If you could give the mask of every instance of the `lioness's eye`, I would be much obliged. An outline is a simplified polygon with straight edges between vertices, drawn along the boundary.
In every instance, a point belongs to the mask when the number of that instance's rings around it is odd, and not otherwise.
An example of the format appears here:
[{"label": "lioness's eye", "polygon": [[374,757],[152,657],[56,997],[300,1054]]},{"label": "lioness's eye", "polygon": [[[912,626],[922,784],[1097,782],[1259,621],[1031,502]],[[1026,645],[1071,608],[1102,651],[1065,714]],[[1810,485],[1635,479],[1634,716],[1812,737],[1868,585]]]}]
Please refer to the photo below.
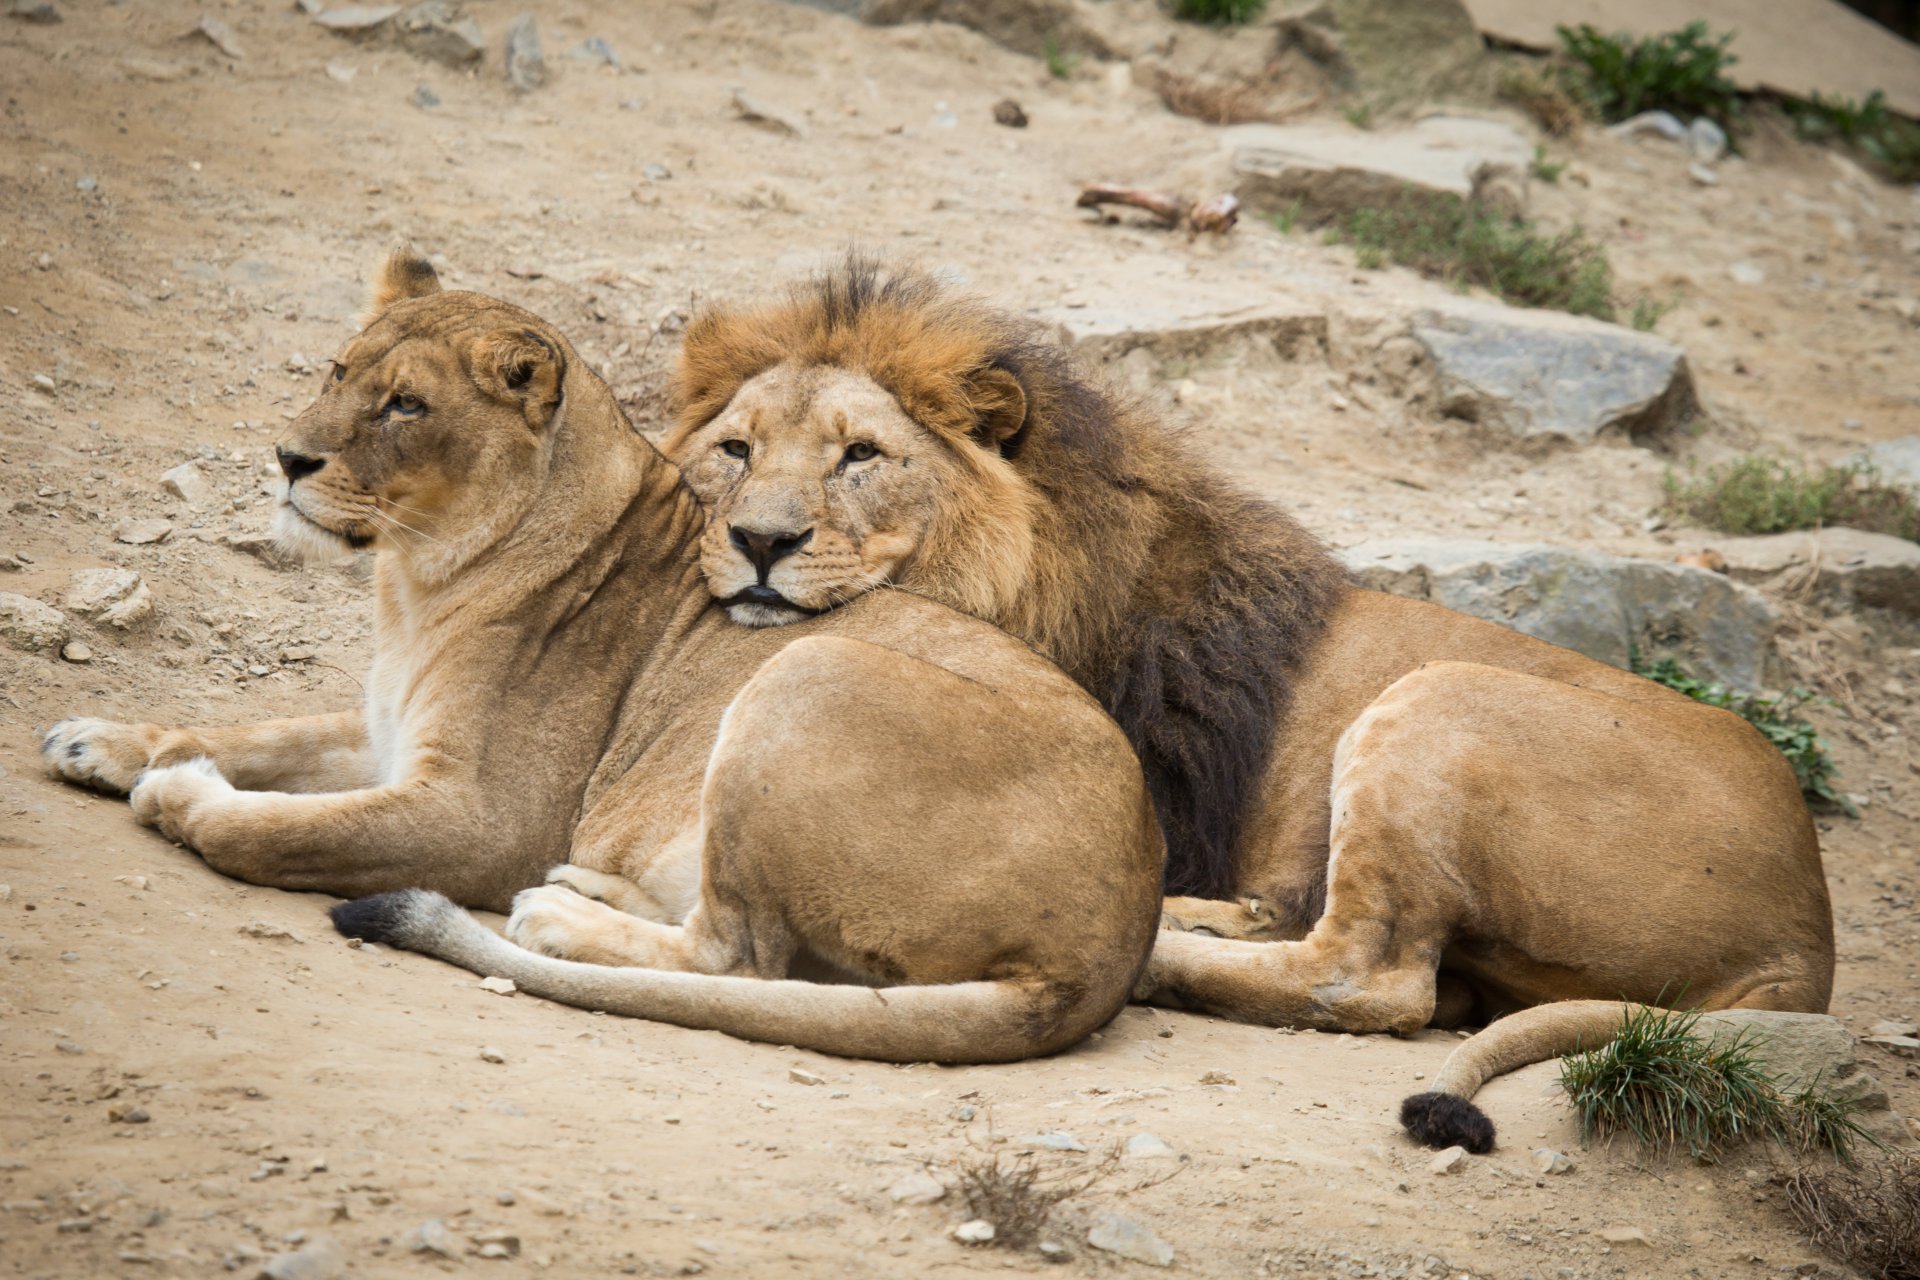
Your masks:
[{"label": "lioness's eye", "polygon": [[418,416],[424,412],[426,407],[424,403],[418,396],[405,392],[393,394],[383,409],[383,414],[390,415],[396,414],[408,417]]},{"label": "lioness's eye", "polygon": [[845,460],[849,462],[862,462],[877,457],[878,450],[871,442],[859,441],[848,445],[844,454]]},{"label": "lioness's eye", "polygon": [[338,382],[344,379],[346,370],[345,365],[335,360],[332,364],[332,381]]},{"label": "lioness's eye", "polygon": [[732,439],[721,443],[720,448],[728,456],[738,459],[744,459],[748,457],[751,448],[746,440]]}]

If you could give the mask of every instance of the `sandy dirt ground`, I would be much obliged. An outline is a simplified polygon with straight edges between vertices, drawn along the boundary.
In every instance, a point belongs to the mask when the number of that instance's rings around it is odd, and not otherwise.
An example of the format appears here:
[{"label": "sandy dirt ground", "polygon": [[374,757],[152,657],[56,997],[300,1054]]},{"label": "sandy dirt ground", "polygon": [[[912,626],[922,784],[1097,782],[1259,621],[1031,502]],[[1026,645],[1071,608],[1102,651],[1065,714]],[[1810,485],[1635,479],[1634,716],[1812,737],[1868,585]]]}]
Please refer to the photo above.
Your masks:
[{"label": "sandy dirt ground", "polygon": [[[253,1275],[264,1258],[329,1237],[358,1277],[527,1268],[559,1275],[850,1275],[1140,1269],[1085,1244],[1088,1224],[1116,1212],[1153,1229],[1189,1275],[1769,1276],[1826,1266],[1793,1232],[1759,1149],[1709,1168],[1581,1146],[1545,1063],[1496,1082],[1480,1099],[1502,1128],[1502,1149],[1441,1176],[1393,1123],[1398,1098],[1435,1072],[1455,1038],[1295,1035],[1135,1007],[1073,1053],[1017,1066],[957,1069],[860,1064],[486,993],[472,976],[420,957],[349,947],[326,926],[324,900],[237,885],[133,822],[123,804],[49,782],[35,759],[36,732],[72,712],[172,722],[229,722],[352,705],[368,655],[367,566],[279,570],[263,547],[275,433],[315,392],[320,361],[349,334],[372,265],[402,237],[435,254],[449,283],[509,296],[565,326],[651,429],[681,320],[706,296],[756,294],[855,245],[953,272],[1014,308],[1342,294],[1394,304],[1432,288],[1402,272],[1358,273],[1347,251],[1251,219],[1221,243],[1096,222],[1070,207],[1082,180],[1167,181],[1216,146],[1212,132],[1092,66],[1065,81],[971,33],[937,26],[879,30],[771,0],[539,8],[553,83],[519,97],[493,63],[473,75],[331,35],[280,2],[67,4],[59,26],[0,25],[0,589],[58,603],[74,570],[125,565],[150,584],[157,614],[127,633],[74,619],[91,662],[0,651],[0,1275],[44,1277]],[[1666,468],[1756,447],[1824,460],[1920,426],[1920,201],[1831,156],[1763,131],[1712,189],[1689,184],[1679,154],[1593,136],[1561,146],[1570,172],[1534,198],[1543,219],[1583,223],[1609,246],[1625,293],[1678,300],[1659,330],[1688,348],[1709,416],[1679,451],[1497,449],[1396,394],[1342,342],[1296,361],[1247,354],[1154,374],[1220,461],[1337,543],[1416,533],[1540,540],[1667,556],[1712,542],[1697,530],[1646,530]],[[1842,961],[1833,1010],[1853,1028],[1920,1015],[1919,762],[1908,737],[1920,648],[1883,619],[1809,618],[1795,653],[1817,653],[1838,705],[1816,711],[1863,817],[1821,820]],[[1124,1161],[1048,1228],[1064,1260],[957,1245],[958,1204],[897,1205],[886,1189],[1001,1149],[1070,1171],[1144,1132],[1173,1155]],[[1920,1116],[1920,1067],[1862,1048],[1901,1111]],[[793,137],[736,118],[736,85],[800,123]],[[164,493],[158,477],[193,458],[212,484],[197,504]],[[239,60],[190,33],[204,11],[231,27]],[[1539,1144],[1573,1153],[1573,1173],[1539,1176],[1528,1155]],[[610,40],[623,69],[566,57],[587,36]],[[471,7],[496,44],[516,10],[487,0]],[[167,521],[159,543],[116,542],[130,520]],[[1033,125],[998,128],[990,106],[1012,95]]]}]

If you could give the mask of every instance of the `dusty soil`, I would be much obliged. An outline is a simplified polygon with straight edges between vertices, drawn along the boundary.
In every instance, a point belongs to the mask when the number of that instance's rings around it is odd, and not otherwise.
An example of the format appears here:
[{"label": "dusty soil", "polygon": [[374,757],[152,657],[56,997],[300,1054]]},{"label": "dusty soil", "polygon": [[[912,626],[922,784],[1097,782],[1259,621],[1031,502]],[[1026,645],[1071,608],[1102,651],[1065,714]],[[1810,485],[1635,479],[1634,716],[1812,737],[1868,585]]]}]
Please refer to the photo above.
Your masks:
[{"label": "dusty soil", "polygon": [[[955,272],[1015,308],[1200,297],[1253,304],[1332,292],[1394,304],[1431,288],[1401,272],[1359,273],[1346,252],[1251,219],[1222,243],[1094,222],[1070,207],[1081,180],[1169,181],[1214,145],[1210,131],[1091,66],[1069,81],[956,28],[867,29],[807,8],[750,0],[652,4],[597,17],[573,3],[540,10],[553,83],[516,97],[493,65],[470,75],[323,33],[289,5],[251,0],[214,7],[245,55],[234,61],[191,33],[198,7],[68,1],[60,26],[0,26],[0,390],[0,589],[58,603],[73,570],[123,564],[151,584],[158,615],[129,633],[74,620],[91,662],[0,652],[0,1272],[22,1276],[188,1276],[235,1269],[329,1233],[355,1276],[456,1271],[493,1231],[517,1238],[506,1268],[570,1274],[913,1274],[1049,1267],[1039,1254],[966,1249],[948,1239],[959,1205],[898,1206],[885,1189],[1060,1131],[1093,1149],[1151,1131],[1179,1158],[1132,1161],[1062,1209],[1050,1232],[1076,1273],[1134,1267],[1084,1244],[1092,1216],[1117,1211],[1154,1229],[1192,1275],[1764,1276],[1816,1260],[1782,1215],[1758,1150],[1709,1169],[1580,1147],[1545,1063],[1493,1084],[1481,1099],[1504,1131],[1501,1151],[1440,1176],[1392,1123],[1398,1097],[1439,1066],[1453,1039],[1295,1035],[1134,1008],[1086,1046],[1047,1062],[968,1070],[852,1063],[485,993],[471,976],[414,956],[348,947],[326,927],[323,900],[236,885],[132,822],[123,805],[48,782],[35,761],[35,732],[70,712],[180,722],[244,720],[351,705],[368,652],[364,566],[284,572],[257,555],[275,432],[316,389],[314,365],[349,333],[370,266],[403,236],[437,255],[449,282],[512,297],[564,324],[650,428],[681,317],[705,295],[756,293],[855,244]],[[1667,466],[1756,447],[1827,459],[1920,423],[1920,201],[1824,153],[1763,133],[1710,190],[1690,185],[1678,154],[1597,137],[1556,148],[1573,166],[1534,206],[1550,222],[1582,221],[1609,245],[1626,293],[1679,300],[1659,329],[1689,349],[1710,416],[1677,453],[1503,449],[1430,417],[1341,341],[1297,361],[1238,354],[1152,375],[1223,462],[1337,542],[1412,532],[1544,540],[1669,556],[1712,541],[1695,530],[1645,530]],[[1886,619],[1808,616],[1791,651],[1839,702],[1817,713],[1864,814],[1822,821],[1842,957],[1833,1011],[1853,1027],[1920,1014],[1916,756],[1907,736],[1920,647]],[[1906,1114],[1920,1116],[1920,1069],[1871,1047],[1862,1056]],[[732,85],[795,116],[805,136],[785,136],[735,118]],[[215,492],[195,507],[161,492],[160,474],[197,458]],[[624,70],[571,61],[564,52],[592,34],[612,42]],[[149,546],[114,541],[125,520],[163,516],[172,536]],[[1025,132],[993,125],[991,104],[1011,94],[1034,119]],[[437,1218],[453,1258],[413,1251],[409,1234]],[[1534,1145],[1573,1152],[1571,1175],[1536,1176]],[[514,8],[472,6],[496,45]],[[1073,1169],[1092,1157],[1042,1151],[1041,1163]],[[1732,263],[1759,265],[1762,284],[1735,284]],[[1607,1243],[1613,1227],[1638,1227],[1649,1243]]]}]

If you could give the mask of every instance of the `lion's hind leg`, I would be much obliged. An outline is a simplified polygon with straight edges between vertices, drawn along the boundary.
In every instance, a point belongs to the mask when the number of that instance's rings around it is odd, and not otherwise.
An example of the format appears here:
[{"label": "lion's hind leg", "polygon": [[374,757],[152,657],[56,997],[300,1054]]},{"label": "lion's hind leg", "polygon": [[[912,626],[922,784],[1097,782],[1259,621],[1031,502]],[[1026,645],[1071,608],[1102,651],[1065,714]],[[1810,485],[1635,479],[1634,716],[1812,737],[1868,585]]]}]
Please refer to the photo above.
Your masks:
[{"label": "lion's hind leg", "polygon": [[546,875],[546,884],[564,887],[583,897],[605,905],[625,914],[662,924],[680,923],[667,915],[652,897],[626,877],[566,862],[553,868]]}]

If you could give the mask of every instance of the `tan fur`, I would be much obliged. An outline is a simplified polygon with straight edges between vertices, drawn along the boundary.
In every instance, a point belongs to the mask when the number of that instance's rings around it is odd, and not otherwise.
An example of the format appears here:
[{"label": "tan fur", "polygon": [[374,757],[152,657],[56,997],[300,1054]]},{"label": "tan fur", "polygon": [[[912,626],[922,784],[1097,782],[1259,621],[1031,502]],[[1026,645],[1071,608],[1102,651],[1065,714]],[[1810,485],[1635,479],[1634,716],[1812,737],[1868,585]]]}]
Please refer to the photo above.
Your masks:
[{"label": "tan fur", "polygon": [[[755,632],[733,626],[709,602],[696,563],[701,514],[673,468],[632,430],[605,386],[545,321],[501,301],[429,287],[425,264],[397,257],[382,271],[370,325],[340,352],[337,377],[294,425],[282,454],[291,482],[282,521],[293,540],[333,550],[364,544],[376,549],[376,648],[364,710],[217,730],[72,720],[54,727],[42,750],[56,775],[130,796],[135,813],[228,874],[262,885],[370,897],[335,909],[342,930],[431,952],[564,1001],[840,1053],[897,1060],[1008,1060],[1056,1050],[1084,1036],[1123,1004],[1153,938],[1161,847],[1141,773],[1118,729],[1080,689],[1024,646],[981,622],[902,593],[882,592],[800,628]],[[505,942],[449,902],[514,911]]]},{"label": "tan fur", "polygon": [[[1395,1031],[1563,1001],[1677,1001],[1693,1006],[1824,1010],[1833,976],[1831,921],[1815,832],[1785,761],[1744,721],[1585,657],[1433,606],[1350,589],[1329,604],[1272,723],[1262,782],[1249,796],[1235,852],[1230,901],[1170,897],[1163,932],[1138,995],[1254,1021],[1353,1031]],[[869,333],[826,330],[806,314],[833,310],[814,293],[762,311],[720,309],[689,329],[678,426],[664,444],[711,509],[703,563],[716,595],[735,593],[753,574],[723,536],[729,526],[775,520],[829,547],[879,529],[891,536],[887,560],[845,575],[797,556],[776,566],[769,583],[801,605],[824,606],[887,582],[991,619],[1030,641],[1103,697],[1130,658],[1121,634],[1128,611],[1180,613],[1270,515],[1255,507],[1215,524],[1185,515],[1185,494],[1221,494],[1223,482],[1159,422],[1061,373],[1059,355],[1037,357],[1023,447],[1009,461],[954,406],[922,418],[927,386],[968,385],[991,351],[1026,343],[1015,321],[992,322],[978,305],[927,286],[911,319],[880,310]],[[1475,1061],[1513,1064],[1591,1030],[1590,1004],[1537,1012],[1476,1039]],[[1314,582],[1319,548],[1282,531],[1259,545],[1277,549],[1256,571]],[[1014,562],[953,555],[955,521],[1032,550]],[[883,454],[857,490],[836,469],[850,440],[874,440]],[[1124,482],[1125,502],[1092,505],[1081,491],[1102,476]],[[1289,653],[1248,661],[1277,681]],[[1464,1067],[1449,1076],[1468,1097],[1483,1077]],[[721,448],[730,439],[751,443],[745,461]],[[770,610],[749,621],[780,622],[797,615]]]}]

